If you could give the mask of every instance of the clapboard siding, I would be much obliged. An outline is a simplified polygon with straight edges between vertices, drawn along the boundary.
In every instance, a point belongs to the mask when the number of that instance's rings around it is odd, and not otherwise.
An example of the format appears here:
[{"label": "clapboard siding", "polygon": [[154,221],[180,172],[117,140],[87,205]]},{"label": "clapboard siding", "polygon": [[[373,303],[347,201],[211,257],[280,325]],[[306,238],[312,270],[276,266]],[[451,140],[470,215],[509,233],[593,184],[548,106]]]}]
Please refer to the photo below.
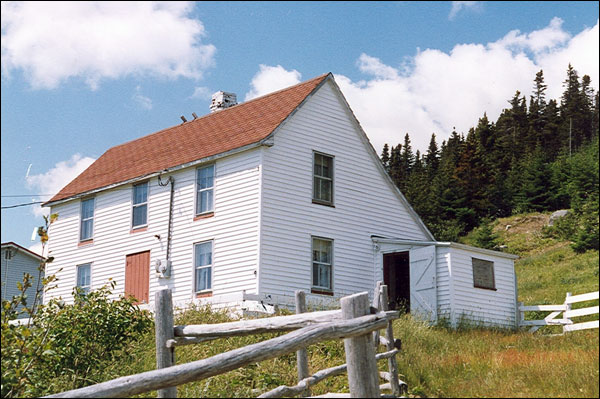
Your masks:
[{"label": "clapboard siding", "polygon": [[[28,288],[25,292],[27,296],[27,305],[31,306],[35,296],[39,273],[40,259],[23,252],[23,250],[11,246],[9,247],[2,247],[1,254],[0,280],[1,284],[2,300],[11,300],[13,296],[17,296],[21,293],[17,287],[17,282],[23,282],[24,276],[27,273],[32,276],[31,282],[32,286]],[[7,260],[6,251],[11,251],[12,257]],[[26,318],[29,314],[20,314],[18,318]],[[21,304],[17,308],[19,311],[23,308]]]},{"label": "clapboard siding", "polygon": [[[451,262],[454,291],[454,305],[453,312],[456,322],[460,322],[461,318],[470,320],[488,325],[493,325],[512,328],[515,324],[516,307],[515,298],[515,279],[513,261],[506,258],[477,253],[472,253],[463,249],[451,248]],[[492,290],[477,288],[473,286],[472,257],[494,262],[494,274],[496,290]]]},{"label": "clapboard siding", "polygon": [[260,150],[251,150],[220,159],[215,164],[216,173],[214,199],[215,208],[214,216],[194,221],[195,193],[195,166],[171,174],[175,180],[171,250],[172,270],[170,279],[159,279],[154,271],[154,261],[166,258],[167,232],[169,210],[170,186],[160,187],[157,178],[149,179],[148,214],[148,225],[145,231],[131,233],[132,185],[125,185],[96,194],[93,244],[78,246],[80,200],[76,200],[54,206],[51,212],[59,214],[59,219],[50,227],[50,250],[56,261],[47,267],[50,274],[55,273],[59,279],[58,287],[46,299],[59,296],[71,300],[71,291],[76,282],[76,265],[92,262],[92,289],[99,288],[111,279],[117,283],[113,298],[124,292],[125,266],[126,255],[150,250],[150,303],[156,290],[165,287],[172,288],[174,301],[183,304],[191,302],[194,297],[194,281],[193,256],[195,243],[213,240],[213,295],[221,295],[243,291],[255,293],[257,284],[254,272],[257,268],[259,243],[258,239],[260,198]]},{"label": "clapboard siding", "polygon": [[[377,166],[378,159],[374,157],[353,121],[352,116],[330,82],[326,83],[274,134],[274,146],[263,149],[264,166],[262,180],[262,198],[260,293],[284,295],[299,289],[311,291],[311,235],[333,239],[333,288],[336,293],[372,290],[375,283],[374,255],[371,234],[418,240],[429,239],[403,204]],[[313,150],[334,156],[334,208],[312,203],[312,174]]]}]

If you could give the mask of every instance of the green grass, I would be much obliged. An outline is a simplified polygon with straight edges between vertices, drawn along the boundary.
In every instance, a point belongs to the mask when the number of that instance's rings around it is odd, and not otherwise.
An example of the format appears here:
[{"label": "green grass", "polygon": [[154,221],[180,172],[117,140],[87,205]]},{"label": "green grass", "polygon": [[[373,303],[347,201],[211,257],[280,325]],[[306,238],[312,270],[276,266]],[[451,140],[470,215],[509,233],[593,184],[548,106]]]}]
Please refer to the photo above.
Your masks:
[{"label": "green grass", "polygon": [[[563,336],[552,336],[553,330],[547,327],[535,333],[506,331],[464,327],[458,330],[424,325],[405,315],[394,323],[394,335],[402,340],[402,350],[398,357],[400,378],[409,384],[409,396],[418,397],[599,397],[599,337],[598,330],[577,331]],[[547,221],[549,214],[528,214],[497,220],[494,228],[507,250],[520,256],[515,265],[518,278],[519,300],[529,304],[561,304],[568,290],[574,295],[598,290],[598,251],[589,251],[583,254],[574,253],[568,243],[545,237],[540,230]],[[295,354],[290,354],[276,359],[255,364],[218,376],[178,387],[179,397],[252,397],[283,384],[293,385],[297,382]],[[154,335],[150,332],[144,339],[132,345],[129,350],[131,362],[121,362],[106,370],[101,378],[106,379],[155,369]],[[267,334],[260,336],[231,338],[178,348],[175,355],[178,364],[205,358],[275,336]],[[309,362],[311,372],[345,363],[343,341],[332,341],[309,347]],[[215,323],[230,320],[226,314],[212,311],[208,308],[197,308],[179,315],[175,322],[182,324]],[[347,376],[343,375],[321,382],[312,391],[313,396],[329,392],[348,392]],[[380,370],[386,370],[387,362],[379,361]],[[157,395],[153,392],[141,396],[148,397]],[[528,316],[538,319],[541,313]]]}]

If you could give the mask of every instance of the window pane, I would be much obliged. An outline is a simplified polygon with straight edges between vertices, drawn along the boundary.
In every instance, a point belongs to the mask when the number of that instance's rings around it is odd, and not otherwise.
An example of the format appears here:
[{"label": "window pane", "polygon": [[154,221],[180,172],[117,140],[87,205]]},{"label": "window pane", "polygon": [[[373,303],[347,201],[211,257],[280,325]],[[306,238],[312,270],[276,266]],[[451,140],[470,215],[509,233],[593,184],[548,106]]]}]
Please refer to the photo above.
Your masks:
[{"label": "window pane", "polygon": [[206,290],[211,288],[211,267],[205,267],[207,268],[196,269],[196,291]]},{"label": "window pane", "polygon": [[214,179],[214,165],[209,166],[198,170],[198,176],[197,181],[198,185],[198,189],[203,189],[213,187]]},{"label": "window pane", "polygon": [[198,244],[195,246],[196,250],[195,251],[195,267],[210,265],[212,264],[212,242],[208,242],[206,243]]},{"label": "window pane", "polygon": [[85,293],[89,292],[91,281],[91,264],[84,264],[86,265],[81,265],[77,267],[77,286],[81,288]]},{"label": "window pane", "polygon": [[93,217],[94,205],[94,198],[83,201],[82,202],[82,209],[81,207],[82,216],[81,214],[82,219],[86,219],[91,218]]},{"label": "window pane", "polygon": [[328,180],[320,179],[320,196],[317,198],[324,201],[331,202],[331,181]]},{"label": "window pane", "polygon": [[322,287],[331,288],[330,283],[330,273],[331,269],[330,266],[326,265],[319,265],[319,282],[318,286]]},{"label": "window pane", "polygon": [[147,225],[147,205],[141,205],[133,208],[133,226]]},{"label": "window pane", "polygon": [[148,186],[146,182],[142,184],[136,185],[134,187],[134,204],[138,204],[147,202],[147,190]]},{"label": "window pane", "polygon": [[91,238],[93,233],[93,219],[88,219],[90,220],[83,220],[81,224],[81,240],[83,240]]},{"label": "window pane", "polygon": [[200,201],[199,212],[197,213],[204,213],[213,210],[213,190],[208,190],[200,192]]},{"label": "window pane", "polygon": [[318,268],[318,264],[314,263],[313,264],[313,280],[312,282],[313,286],[319,286],[318,281],[319,283],[319,280],[318,275],[319,277]]}]

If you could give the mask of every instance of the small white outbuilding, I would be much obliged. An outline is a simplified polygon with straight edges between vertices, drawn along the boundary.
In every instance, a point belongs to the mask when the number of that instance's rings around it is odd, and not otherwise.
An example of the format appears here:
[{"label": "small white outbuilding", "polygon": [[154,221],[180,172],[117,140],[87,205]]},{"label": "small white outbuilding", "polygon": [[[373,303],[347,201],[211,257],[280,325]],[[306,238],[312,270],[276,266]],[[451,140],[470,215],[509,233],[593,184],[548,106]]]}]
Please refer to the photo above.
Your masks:
[{"label": "small white outbuilding", "polygon": [[449,242],[427,242],[378,237],[372,237],[374,245],[376,279],[389,286],[390,307],[396,308],[403,307],[412,313],[432,322],[437,322],[445,318],[454,328],[464,322],[470,325],[481,325],[490,327],[517,328],[517,283],[514,265],[515,255]]}]

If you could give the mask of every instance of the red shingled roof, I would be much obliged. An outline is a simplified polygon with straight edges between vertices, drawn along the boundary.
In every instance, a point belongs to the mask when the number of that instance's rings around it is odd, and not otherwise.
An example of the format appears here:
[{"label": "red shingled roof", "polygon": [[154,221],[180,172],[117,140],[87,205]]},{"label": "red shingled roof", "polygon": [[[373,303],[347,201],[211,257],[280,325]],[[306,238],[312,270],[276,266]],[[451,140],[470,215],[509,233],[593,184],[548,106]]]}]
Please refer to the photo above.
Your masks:
[{"label": "red shingled roof", "polygon": [[330,74],[325,74],[302,83],[258,98],[140,138],[111,148],[107,151],[83,172],[68,184],[45,205],[91,191],[150,174],[259,142],[269,136]]}]

